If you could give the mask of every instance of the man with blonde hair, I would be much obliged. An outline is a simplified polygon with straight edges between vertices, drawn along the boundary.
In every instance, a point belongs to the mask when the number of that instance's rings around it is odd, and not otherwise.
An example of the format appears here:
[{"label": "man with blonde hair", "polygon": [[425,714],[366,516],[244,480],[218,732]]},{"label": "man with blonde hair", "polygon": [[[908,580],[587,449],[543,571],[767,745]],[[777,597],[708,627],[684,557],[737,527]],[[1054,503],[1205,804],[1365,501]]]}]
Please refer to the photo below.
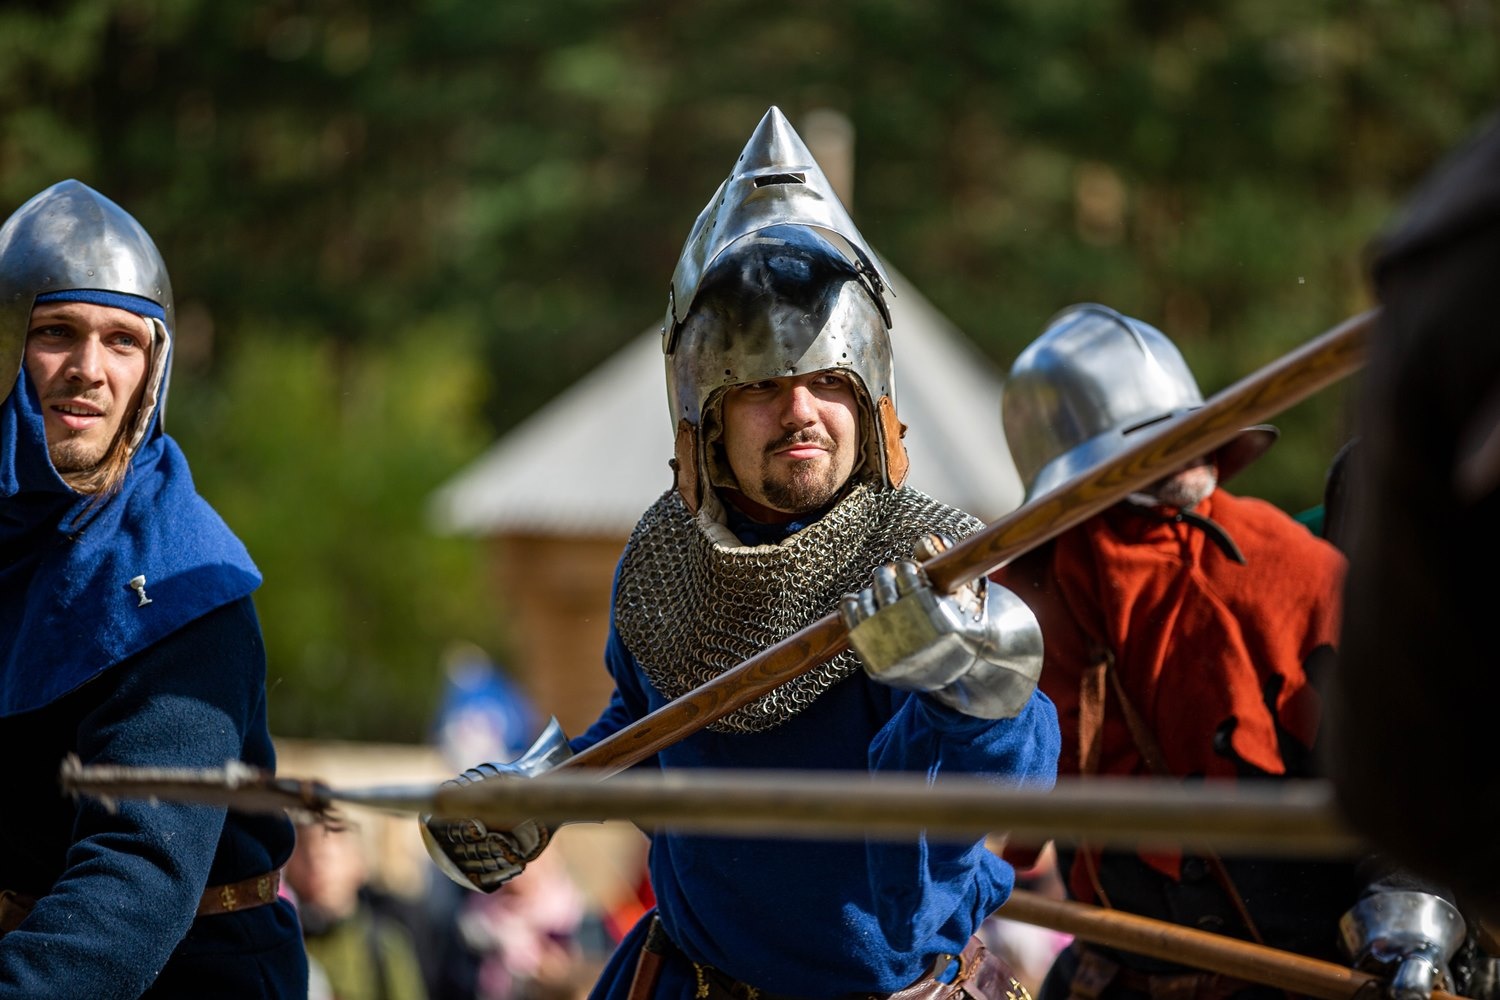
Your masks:
[{"label": "man with blonde hair", "polygon": [[0,830],[0,997],[305,997],[307,968],[295,911],[278,893],[279,870],[293,848],[293,829],[284,817],[243,816],[210,806],[66,798],[58,789],[59,766],[71,755],[88,765],[207,768],[233,760],[274,768],[266,715],[265,653],[251,595],[261,578],[244,547],[194,488],[184,455],[162,427],[173,336],[173,300],[166,268],[147,231],[118,205],[77,180],[51,186],[24,204],[0,228],[0,355],[16,366],[0,385],[0,753],[0,797],[8,806]]}]

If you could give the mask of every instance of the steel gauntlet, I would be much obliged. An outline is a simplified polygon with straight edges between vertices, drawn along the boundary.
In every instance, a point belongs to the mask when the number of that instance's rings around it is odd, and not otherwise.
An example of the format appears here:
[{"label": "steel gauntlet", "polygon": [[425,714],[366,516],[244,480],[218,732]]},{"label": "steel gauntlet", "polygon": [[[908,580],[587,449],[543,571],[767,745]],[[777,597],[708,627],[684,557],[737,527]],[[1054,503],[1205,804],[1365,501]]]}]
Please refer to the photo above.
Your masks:
[{"label": "steel gauntlet", "polygon": [[[458,819],[438,818],[426,813],[420,817],[421,836],[430,856],[447,877],[466,888],[492,892],[524,870],[527,864],[538,856],[550,841],[553,830],[536,820],[530,819],[502,830],[491,829],[477,818]],[[519,758],[509,763],[484,763],[444,782],[444,786],[463,787],[488,781],[528,779],[547,770],[571,756],[571,750],[559,724],[553,719],[531,748]]]},{"label": "steel gauntlet", "polygon": [[1039,626],[1031,610],[1012,592],[983,578],[948,597],[934,591],[916,560],[903,560],[876,569],[872,586],[842,599],[839,612],[849,631],[849,642],[872,678],[897,688],[928,692],[938,700],[970,716],[995,719],[1016,717],[1034,692],[1042,666],[1042,640]]},{"label": "steel gauntlet", "polygon": [[1339,927],[1342,945],[1354,968],[1373,974],[1390,977],[1386,993],[1394,1000],[1429,1000],[1434,989],[1451,990],[1453,981],[1449,963],[1466,937],[1466,924],[1456,907],[1438,895],[1416,891],[1383,891],[1365,896],[1341,918]]}]

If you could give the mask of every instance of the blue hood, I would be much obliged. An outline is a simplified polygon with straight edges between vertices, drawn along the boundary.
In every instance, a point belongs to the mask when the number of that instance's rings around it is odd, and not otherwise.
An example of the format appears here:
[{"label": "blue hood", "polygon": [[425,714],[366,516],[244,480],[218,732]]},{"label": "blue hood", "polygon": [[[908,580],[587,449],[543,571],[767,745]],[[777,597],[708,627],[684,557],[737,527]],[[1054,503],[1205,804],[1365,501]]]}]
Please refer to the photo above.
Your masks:
[{"label": "blue hood", "polygon": [[[54,470],[47,454],[42,408],[36,391],[23,370],[0,408],[0,718],[43,707],[209,611],[252,593],[262,579],[244,546],[195,489],[184,454],[161,427],[166,385],[119,492],[98,503],[70,489]],[[146,604],[129,582],[143,575]]]}]

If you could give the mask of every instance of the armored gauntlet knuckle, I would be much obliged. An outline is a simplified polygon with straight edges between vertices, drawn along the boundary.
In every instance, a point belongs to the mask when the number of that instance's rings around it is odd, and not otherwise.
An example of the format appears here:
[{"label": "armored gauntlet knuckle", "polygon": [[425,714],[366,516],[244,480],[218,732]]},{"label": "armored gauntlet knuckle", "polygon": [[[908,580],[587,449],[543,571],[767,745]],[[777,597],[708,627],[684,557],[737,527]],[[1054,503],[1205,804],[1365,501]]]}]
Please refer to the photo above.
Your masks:
[{"label": "armored gauntlet knuckle", "polygon": [[488,832],[478,820],[466,820],[452,821],[434,820],[429,822],[429,828],[444,842],[460,846],[481,839]]},{"label": "armored gauntlet knuckle", "polygon": [[[538,856],[551,840],[551,830],[532,818],[504,830],[491,830],[477,817],[456,820],[425,815],[420,820],[420,831],[429,854],[445,875],[458,884],[487,892],[492,891],[522,872],[527,864]],[[558,722],[554,718],[534,745],[517,760],[507,763],[486,763],[467,770],[442,784],[446,786],[465,787],[491,781],[510,781],[529,778],[546,771],[572,754]]]},{"label": "armored gauntlet knuckle", "polygon": [[[1041,668],[1041,638],[1038,624],[1029,609],[1011,592],[984,579],[970,601],[937,594],[922,578],[921,587],[906,587],[894,601],[882,602],[876,593],[877,612],[867,613],[871,602],[864,594],[840,607],[850,627],[849,642],[873,678],[898,688],[928,692],[940,701],[965,714],[985,718],[1006,718],[1016,716],[1033,693]],[[878,573],[874,590],[880,590]]]},{"label": "armored gauntlet knuckle", "polygon": [[934,532],[920,537],[914,546],[913,554],[915,559],[925,563],[947,549],[952,547],[953,541],[946,533]]}]

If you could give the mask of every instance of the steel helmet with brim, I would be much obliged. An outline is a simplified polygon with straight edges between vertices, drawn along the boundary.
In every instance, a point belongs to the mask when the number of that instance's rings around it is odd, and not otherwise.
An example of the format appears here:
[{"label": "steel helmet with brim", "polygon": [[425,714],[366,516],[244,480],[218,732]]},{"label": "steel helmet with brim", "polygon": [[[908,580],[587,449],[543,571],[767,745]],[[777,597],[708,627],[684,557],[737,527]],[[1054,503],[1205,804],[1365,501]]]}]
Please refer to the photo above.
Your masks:
[{"label": "steel helmet with brim", "polygon": [[[1011,453],[1026,490],[1026,500],[1040,496],[1079,474],[1102,465],[1134,444],[1136,435],[1204,405],[1204,397],[1177,347],[1159,329],[1102,305],[1086,303],[1064,309],[1051,320],[1043,333],[1020,353],[1005,380],[1002,398],[1002,424]],[[1226,481],[1260,456],[1275,442],[1278,432],[1270,425],[1250,426],[1214,452],[1220,482]]]}]

